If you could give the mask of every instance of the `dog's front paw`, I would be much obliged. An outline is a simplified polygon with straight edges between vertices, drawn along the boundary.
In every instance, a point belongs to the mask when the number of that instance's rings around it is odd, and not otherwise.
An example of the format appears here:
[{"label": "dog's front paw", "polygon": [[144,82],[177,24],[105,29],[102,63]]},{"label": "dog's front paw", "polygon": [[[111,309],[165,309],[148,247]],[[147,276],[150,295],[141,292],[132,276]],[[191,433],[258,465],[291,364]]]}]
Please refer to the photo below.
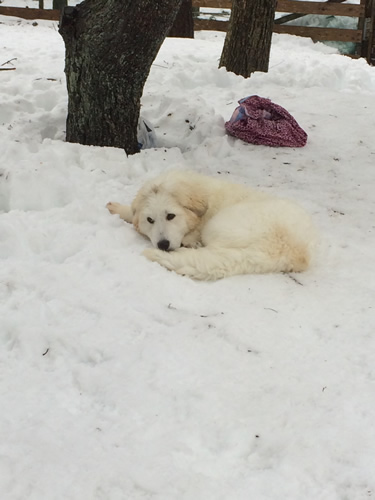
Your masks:
[{"label": "dog's front paw", "polygon": [[120,212],[120,210],[121,204],[117,202],[110,202],[106,204],[106,208],[108,209],[111,214],[119,214]]},{"label": "dog's front paw", "polygon": [[161,265],[169,270],[175,270],[174,261],[174,255],[177,251],[171,252],[164,251],[154,248],[149,248],[143,251],[143,255],[149,260],[157,263]]},{"label": "dog's front paw", "polygon": [[146,257],[149,260],[155,262],[160,262],[161,259],[166,252],[163,251],[155,248],[146,248],[142,253],[142,255]]},{"label": "dog's front paw", "polygon": [[122,219],[129,223],[133,223],[133,215],[131,207],[117,202],[110,202],[108,203],[107,203],[106,207],[112,215],[113,214],[118,214],[120,217]]}]

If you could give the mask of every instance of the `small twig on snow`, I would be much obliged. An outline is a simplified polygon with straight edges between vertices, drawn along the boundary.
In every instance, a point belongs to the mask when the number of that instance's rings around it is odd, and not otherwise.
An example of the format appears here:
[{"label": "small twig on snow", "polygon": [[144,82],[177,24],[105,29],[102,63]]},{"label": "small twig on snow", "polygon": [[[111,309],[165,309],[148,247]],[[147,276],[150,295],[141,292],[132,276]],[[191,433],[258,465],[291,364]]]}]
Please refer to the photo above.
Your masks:
[{"label": "small twig on snow", "polygon": [[2,64],[1,63],[0,71],[16,70],[16,68],[15,67],[9,68],[4,68],[2,67],[8,64],[12,64],[12,60],[13,61],[17,60],[17,58],[13,58],[7,61]]},{"label": "small twig on snow", "polygon": [[287,276],[296,283],[300,285],[300,286],[304,286],[303,283],[302,283],[293,276],[291,274],[287,273],[286,274]]},{"label": "small twig on snow", "polygon": [[4,65],[9,64],[13,61],[17,60],[17,58],[13,58],[7,61],[2,64],[0,65],[2,66],[6,66]]}]

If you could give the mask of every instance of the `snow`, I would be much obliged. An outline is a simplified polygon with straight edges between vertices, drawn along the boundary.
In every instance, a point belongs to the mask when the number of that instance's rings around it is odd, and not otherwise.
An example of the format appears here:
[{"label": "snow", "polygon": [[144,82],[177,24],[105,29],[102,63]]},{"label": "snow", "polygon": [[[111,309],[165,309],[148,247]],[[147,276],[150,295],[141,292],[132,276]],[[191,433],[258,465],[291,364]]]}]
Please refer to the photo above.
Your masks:
[{"label": "snow", "polygon": [[[154,63],[144,92],[142,113],[155,127],[159,146],[128,158],[121,150],[64,143],[67,98],[64,75],[64,47],[55,23],[38,21],[37,25],[14,18],[0,17],[1,63],[17,70],[0,72],[0,406],[0,498],[7,500],[249,500],[362,500],[375,496],[374,352],[375,232],[374,168],[375,164],[375,69],[364,62],[338,55],[333,48],[288,35],[274,35],[269,72],[244,79],[217,67],[225,35],[213,32],[198,33],[195,40],[167,39]],[[240,276],[211,283],[197,282],[175,275],[140,256],[148,244],[134,229],[106,211],[105,204],[110,200],[129,202],[145,180],[167,168],[191,169],[245,184],[298,201],[312,214],[321,236],[320,256],[310,271],[297,275]],[[224,127],[239,99],[255,92],[285,107],[310,135],[306,148],[278,149],[250,145],[226,136]]]}]

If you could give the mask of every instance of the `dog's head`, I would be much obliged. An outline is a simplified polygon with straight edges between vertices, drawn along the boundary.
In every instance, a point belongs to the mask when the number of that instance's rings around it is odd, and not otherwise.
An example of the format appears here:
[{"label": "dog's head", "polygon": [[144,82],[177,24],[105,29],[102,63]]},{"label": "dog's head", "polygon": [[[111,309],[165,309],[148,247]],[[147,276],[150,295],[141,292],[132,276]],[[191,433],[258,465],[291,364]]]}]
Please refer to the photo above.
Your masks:
[{"label": "dog's head", "polygon": [[138,232],[148,237],[156,248],[166,251],[173,251],[181,246],[185,237],[193,232],[200,225],[200,221],[207,209],[207,204],[203,194],[187,180],[175,179],[169,179],[163,176],[158,180],[150,181],[141,188],[132,204],[133,216],[133,223]]}]

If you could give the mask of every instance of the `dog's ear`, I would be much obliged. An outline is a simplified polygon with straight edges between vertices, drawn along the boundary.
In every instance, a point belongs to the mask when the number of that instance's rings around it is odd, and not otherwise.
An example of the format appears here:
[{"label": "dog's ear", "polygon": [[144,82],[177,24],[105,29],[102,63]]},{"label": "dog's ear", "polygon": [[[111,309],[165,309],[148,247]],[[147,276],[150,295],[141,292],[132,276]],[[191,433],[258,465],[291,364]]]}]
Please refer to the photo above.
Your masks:
[{"label": "dog's ear", "polygon": [[150,182],[145,184],[145,185],[141,187],[131,205],[132,215],[132,222],[136,230],[139,232],[139,215],[142,208],[147,199],[151,192],[155,192],[155,187]]},{"label": "dog's ear", "polygon": [[139,216],[137,212],[133,212],[133,219],[132,223],[133,223],[135,229],[139,232]]},{"label": "dog's ear", "polygon": [[182,181],[176,187],[176,191],[173,193],[181,205],[185,208],[189,210],[199,217],[201,217],[205,214],[208,209],[208,205],[207,196],[197,183],[193,183]]},{"label": "dog's ear", "polygon": [[134,200],[131,205],[132,215],[132,222],[136,230],[139,231],[139,212],[140,208],[138,195]]}]

